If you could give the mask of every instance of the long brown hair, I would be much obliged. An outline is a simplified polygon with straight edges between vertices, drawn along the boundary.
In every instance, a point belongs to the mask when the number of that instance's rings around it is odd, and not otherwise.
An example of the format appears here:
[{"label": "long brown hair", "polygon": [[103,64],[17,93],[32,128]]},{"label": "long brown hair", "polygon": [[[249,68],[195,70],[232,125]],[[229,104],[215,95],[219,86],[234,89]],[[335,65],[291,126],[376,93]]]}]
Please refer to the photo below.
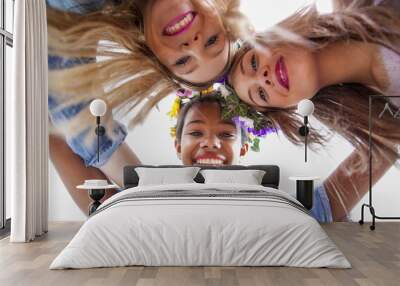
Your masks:
[{"label": "long brown hair", "polygon": [[[266,45],[272,48],[278,48],[283,45],[303,46],[313,51],[323,48],[333,42],[355,40],[378,44],[399,53],[400,33],[400,18],[394,12],[383,7],[368,6],[366,1],[353,1],[351,5],[342,5],[340,9],[328,14],[319,14],[314,5],[299,11],[279,24],[275,28],[256,35],[251,43],[247,43],[237,54],[232,67],[237,66],[244,54],[252,47]],[[334,132],[339,134],[349,141],[355,148],[368,151],[368,133],[369,95],[380,94],[377,90],[355,83],[344,83],[321,89],[312,99],[315,106],[314,116],[329,128],[323,136],[319,131],[311,129],[310,137],[311,147],[317,148],[326,142]],[[374,130],[373,144],[376,147],[385,149],[391,157],[398,158],[400,154],[396,153],[395,145],[400,143],[400,132],[393,132],[399,129],[399,121],[390,116],[385,116],[381,119],[376,119],[380,113],[389,102],[382,97],[374,99],[372,114]],[[285,136],[296,145],[304,143],[304,138],[299,135],[298,129],[302,125],[302,121],[296,112],[295,108],[282,109],[278,108],[270,108],[263,113],[276,128],[280,129]],[[359,165],[366,163],[367,155]]]},{"label": "long brown hair", "polygon": [[[92,60],[85,64],[66,69],[51,71],[49,75],[49,90],[63,97],[65,104],[93,98],[102,98],[107,101],[108,106],[121,116],[129,115],[135,107],[140,106],[130,122],[130,126],[142,121],[153,107],[164,97],[179,88],[179,80],[162,65],[147,45],[144,36],[142,8],[146,1],[139,0],[135,1],[122,1],[122,4],[114,4],[109,1],[101,10],[84,15],[64,12],[48,8],[49,54],[57,55],[72,58],[104,58],[100,61]],[[217,9],[225,24],[228,25],[236,19],[245,23],[245,18],[239,11],[239,0],[209,0]],[[234,47],[233,43],[237,36],[232,32],[238,29],[225,28],[232,43],[230,55],[233,59]],[[189,86],[193,88],[202,88],[210,83],[204,83],[205,85]],[[88,117],[79,119],[82,123]],[[230,66],[231,60],[229,60],[226,69]],[[183,82],[186,86],[191,83]]]}]

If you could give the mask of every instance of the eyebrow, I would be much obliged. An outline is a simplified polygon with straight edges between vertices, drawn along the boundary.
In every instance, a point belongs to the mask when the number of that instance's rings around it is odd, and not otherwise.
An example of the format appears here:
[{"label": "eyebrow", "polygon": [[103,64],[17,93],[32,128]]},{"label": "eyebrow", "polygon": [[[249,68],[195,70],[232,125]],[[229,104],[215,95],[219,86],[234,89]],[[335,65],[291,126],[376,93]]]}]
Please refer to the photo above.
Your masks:
[{"label": "eyebrow", "polygon": [[187,126],[191,124],[200,124],[198,123],[202,124],[205,124],[205,121],[201,120],[193,120],[189,122],[188,121]]},{"label": "eyebrow", "polygon": [[250,89],[248,89],[248,95],[250,99],[255,106],[259,106],[254,100]]},{"label": "eyebrow", "polygon": [[240,68],[242,75],[245,75],[244,66],[243,68],[243,63],[244,55],[243,57],[240,61]]}]

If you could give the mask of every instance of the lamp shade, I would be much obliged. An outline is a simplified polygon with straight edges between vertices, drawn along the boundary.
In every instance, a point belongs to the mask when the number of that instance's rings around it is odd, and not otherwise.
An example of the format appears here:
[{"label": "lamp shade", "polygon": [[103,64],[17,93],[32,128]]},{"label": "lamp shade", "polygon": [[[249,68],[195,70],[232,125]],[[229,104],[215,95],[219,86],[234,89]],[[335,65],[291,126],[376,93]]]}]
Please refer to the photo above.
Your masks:
[{"label": "lamp shade", "polygon": [[97,117],[100,116],[104,116],[107,110],[107,106],[104,100],[100,99],[96,99],[92,101],[90,105],[90,111],[92,115]]},{"label": "lamp shade", "polygon": [[300,101],[297,106],[297,111],[300,115],[304,117],[312,115],[314,111],[314,105],[312,101],[308,99],[304,99]]}]

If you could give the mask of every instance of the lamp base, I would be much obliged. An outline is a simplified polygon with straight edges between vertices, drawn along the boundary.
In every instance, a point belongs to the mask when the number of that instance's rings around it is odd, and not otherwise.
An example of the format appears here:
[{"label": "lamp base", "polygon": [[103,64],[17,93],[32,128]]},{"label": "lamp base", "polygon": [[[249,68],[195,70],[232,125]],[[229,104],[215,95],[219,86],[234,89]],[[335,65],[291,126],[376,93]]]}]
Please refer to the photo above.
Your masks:
[{"label": "lamp base", "polygon": [[89,193],[90,198],[94,200],[90,205],[89,208],[89,216],[94,212],[97,210],[97,209],[101,204],[100,200],[104,197],[105,193],[105,189],[91,189],[90,188]]},{"label": "lamp base", "polygon": [[106,131],[104,127],[105,126],[99,125],[98,125],[95,130],[96,135],[98,136],[102,136],[104,135]]},{"label": "lamp base", "polygon": [[308,135],[309,133],[309,128],[306,126],[301,126],[299,129],[299,134],[304,137]]},{"label": "lamp base", "polygon": [[306,208],[309,210],[312,208],[313,204],[313,194],[314,184],[313,180],[297,180],[296,183],[296,194],[297,200],[301,202],[304,206]]}]

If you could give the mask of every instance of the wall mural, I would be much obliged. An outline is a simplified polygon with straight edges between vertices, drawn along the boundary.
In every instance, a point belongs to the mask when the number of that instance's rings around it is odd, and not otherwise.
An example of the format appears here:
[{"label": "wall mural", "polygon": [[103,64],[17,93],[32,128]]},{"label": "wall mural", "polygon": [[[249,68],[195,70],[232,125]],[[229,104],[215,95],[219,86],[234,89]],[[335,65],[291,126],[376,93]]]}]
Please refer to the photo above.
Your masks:
[{"label": "wall mural", "polygon": [[[357,1],[356,5],[348,6],[346,1],[335,1],[334,12],[320,14],[314,5],[308,6],[266,30],[254,30],[248,17],[241,12],[239,1],[227,0],[112,1],[94,0],[79,5],[79,1],[48,0],[49,60],[49,114],[51,122],[50,149],[51,160],[67,190],[79,208],[86,213],[90,200],[85,192],[75,190],[85,179],[106,179],[122,186],[122,168],[127,165],[146,164],[139,150],[159,145],[153,150],[146,149],[146,154],[174,153],[182,165],[230,165],[260,163],[249,158],[260,158],[265,165],[272,151],[264,148],[265,142],[278,135],[288,144],[276,144],[274,152],[285,154],[288,145],[301,146],[296,150],[302,154],[306,137],[298,131],[305,123],[296,106],[304,99],[312,100],[314,107],[307,139],[310,149],[323,156],[328,148],[339,149],[350,143],[352,149],[315,187],[312,215],[321,222],[344,221],[369,190],[369,95],[377,95],[371,113],[373,125],[372,147],[372,184],[376,183],[393,170],[397,173],[390,178],[398,178],[399,170],[395,168],[400,155],[400,98],[388,97],[400,95],[400,51],[398,35],[400,28],[398,1]],[[105,131],[99,140],[94,131],[96,122],[90,111],[90,104],[95,99],[103,99],[107,106],[99,120]],[[148,138],[130,136],[139,125],[147,129]],[[167,142],[153,142],[158,134],[169,132],[172,139]],[[161,121],[152,119],[152,113],[164,111]],[[325,161],[314,156],[312,162],[324,168]],[[332,138],[342,138],[345,143],[332,146]],[[106,198],[114,194],[118,190],[107,192]],[[395,179],[393,185],[399,187],[399,181]],[[171,129],[165,130],[166,121]],[[161,162],[173,164],[177,161]]]}]

